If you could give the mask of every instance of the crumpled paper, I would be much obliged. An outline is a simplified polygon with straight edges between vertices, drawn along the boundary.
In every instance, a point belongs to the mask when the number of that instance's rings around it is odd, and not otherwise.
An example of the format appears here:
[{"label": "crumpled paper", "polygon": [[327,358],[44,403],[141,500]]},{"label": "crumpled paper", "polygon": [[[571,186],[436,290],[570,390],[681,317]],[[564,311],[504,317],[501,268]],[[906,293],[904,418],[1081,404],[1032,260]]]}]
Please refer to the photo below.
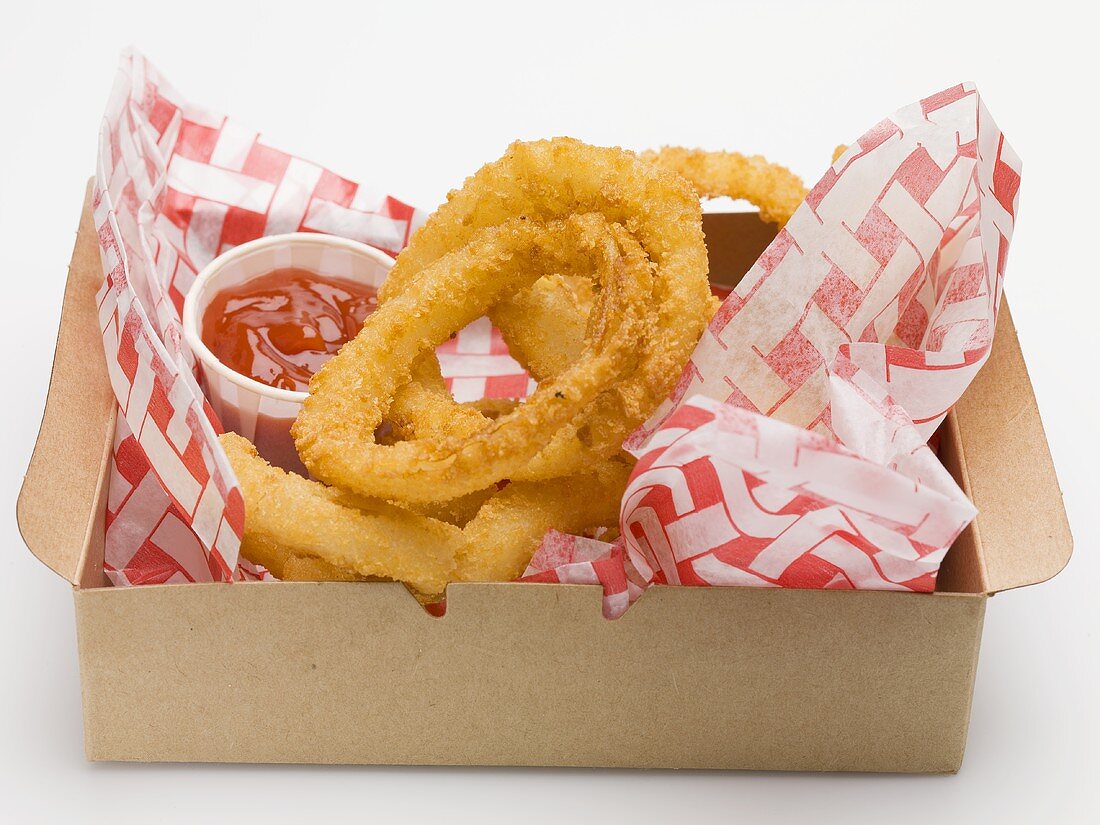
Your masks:
[{"label": "crumpled paper", "polygon": [[[672,396],[626,445],[640,459],[624,498],[620,537],[614,543],[550,533],[524,576],[526,580],[602,584],[607,616],[617,616],[652,583],[932,590],[939,561],[975,512],[925,442],[988,356],[1017,201],[1020,166],[972,87],[963,84],[909,106],[874,127],[840,157],[715,316]],[[120,407],[107,512],[106,569],[114,584],[247,579],[267,575],[238,556],[244,511],[240,493],[215,436],[217,424],[203,398],[179,326],[183,298],[197,271],[218,253],[259,235],[302,229],[345,235],[397,254],[425,214],[393,198],[375,195],[328,170],[270,147],[252,130],[183,100],[140,54],[126,52],[103,123],[94,204],[106,275],[99,301],[109,371]],[[522,397],[532,385],[487,321],[480,321],[447,344],[440,359],[456,398]]]},{"label": "crumpled paper", "polygon": [[1003,286],[1004,268],[1018,204],[1021,165],[971,85],[959,85],[900,110],[868,131],[835,162],[759,260],[723,303],[687,365],[675,393],[626,445],[639,460],[622,502],[620,541],[610,544],[548,536],[525,574],[530,580],[604,584],[606,615],[617,616],[650,584],[729,585],[932,591],[941,559],[977,512],[925,443],[989,356]]}]

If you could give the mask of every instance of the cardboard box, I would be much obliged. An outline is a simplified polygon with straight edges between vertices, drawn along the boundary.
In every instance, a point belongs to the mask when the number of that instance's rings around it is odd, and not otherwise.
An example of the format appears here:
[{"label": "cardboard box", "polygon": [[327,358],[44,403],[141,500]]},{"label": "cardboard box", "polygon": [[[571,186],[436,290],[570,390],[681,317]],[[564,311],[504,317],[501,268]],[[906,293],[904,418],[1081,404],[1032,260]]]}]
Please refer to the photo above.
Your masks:
[{"label": "cardboard box", "polygon": [[[952,772],[962,763],[986,601],[994,593],[1043,581],[1061,571],[1071,553],[1071,539],[1044,433],[1007,304],[1003,307],[991,358],[941,430],[941,457],[981,512],[948,554],[935,594],[876,592],[653,587],[618,621],[603,619],[599,587],[508,583],[452,585],[444,618],[428,616],[399,583],[198,584],[112,588],[103,576],[103,515],[115,406],[105,367],[94,297],[102,279],[95,232],[86,200],[68,279],[49,394],[40,434],[17,506],[20,529],[33,554],[74,585],[87,757],[96,760],[525,765]],[[708,215],[704,222],[716,282],[739,278],[773,235],[754,215]]]}]

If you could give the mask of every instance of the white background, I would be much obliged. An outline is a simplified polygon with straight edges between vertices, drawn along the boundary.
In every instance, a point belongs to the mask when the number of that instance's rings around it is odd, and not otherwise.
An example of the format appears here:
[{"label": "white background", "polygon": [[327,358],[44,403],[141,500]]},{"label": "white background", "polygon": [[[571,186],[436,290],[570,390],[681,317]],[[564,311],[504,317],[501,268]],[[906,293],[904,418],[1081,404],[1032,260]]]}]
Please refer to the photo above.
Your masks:
[{"label": "white background", "polygon": [[[551,0],[486,7],[466,1],[426,8],[407,3],[142,2],[95,2],[60,10],[40,1],[10,4],[0,22],[0,248],[3,252],[6,402],[0,412],[4,456],[0,566],[0,811],[19,821],[192,821],[277,822],[418,820],[424,814],[452,823],[509,816],[532,822],[574,818],[646,821],[682,814],[700,821],[883,822],[1079,822],[1096,815],[1098,769],[1097,594],[1097,360],[1097,122],[1095,22],[1058,3],[907,2],[903,5],[630,3],[616,9]],[[644,148],[668,143],[764,153],[814,182],[838,143],[850,141],[897,107],[964,80],[973,80],[1024,163],[1022,209],[1008,267],[1008,290],[1075,531],[1078,554],[1057,580],[995,597],[989,605],[966,762],[956,777],[827,776],[609,771],[90,765],[84,761],[70,589],[25,552],[14,522],[14,500],[33,444],[46,389],[64,279],[85,180],[92,172],[97,128],[121,47],[140,47],[183,94],[260,128],[270,141],[426,208],[514,139],[569,134],[594,143]],[[1020,478],[1021,506],[1027,507],[1027,478]]]}]

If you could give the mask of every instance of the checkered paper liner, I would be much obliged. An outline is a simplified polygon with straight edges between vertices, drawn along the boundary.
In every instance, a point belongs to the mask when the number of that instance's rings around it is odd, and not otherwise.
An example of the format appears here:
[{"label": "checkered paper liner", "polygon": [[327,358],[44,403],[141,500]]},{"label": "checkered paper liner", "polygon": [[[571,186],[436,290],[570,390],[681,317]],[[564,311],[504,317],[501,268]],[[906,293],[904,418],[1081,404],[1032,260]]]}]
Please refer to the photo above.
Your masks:
[{"label": "checkered paper liner", "polygon": [[642,452],[623,499],[620,539],[612,543],[554,532],[547,536],[522,577],[528,581],[601,584],[604,589],[604,613],[616,618],[652,584],[932,591],[940,561],[975,512],[966,497],[938,490],[852,452],[833,438],[702,396],[693,396],[673,413]]},{"label": "checkered paper liner", "polygon": [[[650,583],[932,590],[941,557],[975,512],[925,442],[988,355],[1017,200],[1020,166],[972,88],[964,84],[905,108],[870,130],[839,159],[715,316],[671,397],[627,445],[639,459],[623,502],[620,539],[613,543],[549,533],[524,579],[603,584],[606,615],[619,615]],[[107,278],[99,297],[107,360],[120,408],[107,517],[106,570],[116,584],[248,579],[267,575],[237,556],[245,509],[230,469],[214,438],[217,422],[201,393],[180,331],[179,308],[195,273],[217,254],[261,234],[300,230],[346,235],[396,254],[425,215],[393,198],[372,195],[347,179],[266,145],[254,131],[183,101],[139,54],[125,53],[104,123],[94,208]],[[441,363],[455,398],[523,397],[533,384],[510,356],[498,332],[482,319],[439,349]]]},{"label": "checkered paper liner", "polygon": [[619,540],[613,544],[548,535],[524,576],[530,580],[604,584],[604,614],[618,616],[650,583],[932,591],[941,559],[976,511],[925,443],[989,356],[1003,284],[1004,269],[1018,203],[1021,166],[971,85],[959,85],[905,108],[873,127],[837,160],[715,315],[668,402],[627,443],[639,460],[623,499]]}]

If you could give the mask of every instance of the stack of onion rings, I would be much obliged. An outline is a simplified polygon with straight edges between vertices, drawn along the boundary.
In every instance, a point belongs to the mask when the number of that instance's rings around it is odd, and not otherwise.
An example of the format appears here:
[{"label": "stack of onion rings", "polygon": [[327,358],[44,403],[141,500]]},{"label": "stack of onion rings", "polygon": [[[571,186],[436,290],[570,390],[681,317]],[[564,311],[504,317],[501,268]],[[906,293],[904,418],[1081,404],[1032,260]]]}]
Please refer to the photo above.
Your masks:
[{"label": "stack of onion rings", "polygon": [[[229,434],[222,439],[241,484],[246,506],[244,554],[284,578],[390,578],[405,581],[426,599],[439,597],[448,581],[507,580],[520,575],[548,528],[574,532],[617,525],[619,502],[632,465],[620,445],[670,391],[710,316],[709,285],[698,198],[684,180],[623,150],[591,147],[570,139],[513,144],[504,158],[481,169],[430,218],[399,257],[363,330],[316,374],[292,433],[312,481],[267,466],[244,439]],[[448,336],[486,313],[498,323],[511,351],[540,383],[532,396],[522,403],[458,404],[444,388],[434,350]],[[381,444],[374,436],[385,420],[396,436]]]},{"label": "stack of onion rings", "polygon": [[[269,467],[244,438],[230,434],[221,437],[247,504],[243,554],[280,578],[304,580],[396,579],[406,582],[423,601],[438,600],[449,581],[512,580],[521,574],[548,528],[574,533],[617,526],[619,504],[633,461],[620,450],[624,440],[671,391],[715,307],[710,295],[699,198],[723,194],[750,199],[767,220],[783,223],[806,192],[797,177],[760,159],[669,150],[638,155],[563,139],[513,144],[503,158],[480,169],[431,216],[398,258],[362,331],[315,375],[292,434],[312,481]],[[539,383],[525,402],[489,401],[460,404],[449,394],[441,376],[435,346],[483,314],[499,328],[512,354]],[[375,438],[381,424],[389,425],[386,439]]]}]

